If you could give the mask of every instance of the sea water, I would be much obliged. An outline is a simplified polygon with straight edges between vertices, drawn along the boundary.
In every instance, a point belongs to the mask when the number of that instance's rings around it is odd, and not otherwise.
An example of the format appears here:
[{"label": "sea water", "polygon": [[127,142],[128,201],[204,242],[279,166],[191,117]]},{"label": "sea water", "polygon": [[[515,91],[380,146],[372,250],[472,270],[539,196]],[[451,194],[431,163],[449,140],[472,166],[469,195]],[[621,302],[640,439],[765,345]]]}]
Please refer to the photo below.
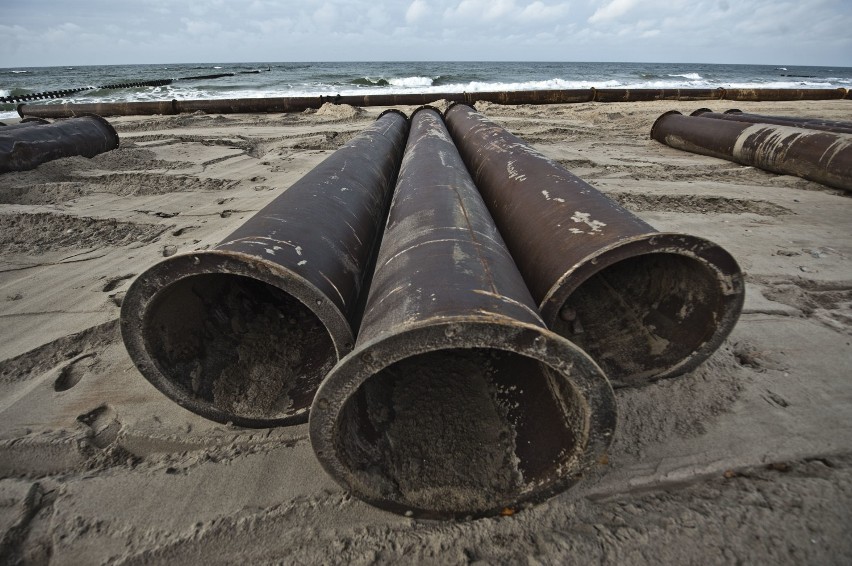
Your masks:
[{"label": "sea water", "polygon": [[[852,88],[852,67],[834,67],[712,64],[541,62],[362,62],[327,63],[248,62],[240,63],[179,64],[0,68],[0,98],[35,93],[80,88],[88,89],[65,98],[32,101],[37,104],[259,97],[381,94],[385,93],[458,92],[550,89],[623,88]],[[169,86],[98,89],[103,85],[174,79]],[[14,104],[0,104],[0,119],[17,117]],[[191,78],[223,74],[228,76],[214,78]]]}]

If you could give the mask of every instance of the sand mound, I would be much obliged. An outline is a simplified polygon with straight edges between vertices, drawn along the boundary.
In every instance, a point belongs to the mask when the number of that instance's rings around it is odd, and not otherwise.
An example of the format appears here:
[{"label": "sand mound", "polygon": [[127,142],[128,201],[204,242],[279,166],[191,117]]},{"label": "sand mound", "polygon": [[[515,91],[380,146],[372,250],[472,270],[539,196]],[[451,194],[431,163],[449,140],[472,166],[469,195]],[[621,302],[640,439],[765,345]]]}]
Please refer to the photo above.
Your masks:
[{"label": "sand mound", "polygon": [[363,114],[363,109],[346,104],[335,104],[328,102],[316,111],[316,116],[322,117],[327,120],[340,121],[345,121],[357,119]]}]

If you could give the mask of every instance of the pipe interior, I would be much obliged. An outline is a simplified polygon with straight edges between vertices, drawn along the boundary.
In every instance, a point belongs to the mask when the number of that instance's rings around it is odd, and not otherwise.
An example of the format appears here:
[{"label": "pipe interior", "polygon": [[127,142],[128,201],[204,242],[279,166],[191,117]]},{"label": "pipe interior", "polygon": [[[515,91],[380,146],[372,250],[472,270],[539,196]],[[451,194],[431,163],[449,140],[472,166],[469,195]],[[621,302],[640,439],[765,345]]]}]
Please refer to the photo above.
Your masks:
[{"label": "pipe interior", "polygon": [[336,452],[351,474],[356,491],[367,498],[415,509],[451,513],[477,513],[512,504],[518,497],[562,477],[566,465],[584,448],[586,433],[586,407],[568,381],[537,360],[503,350],[476,348],[442,350],[412,356],[391,365],[367,379],[344,405],[337,423]]},{"label": "pipe interior", "polygon": [[335,363],[336,354],[330,334],[316,315],[297,299],[272,285],[247,277],[228,274],[203,274],[180,279],[159,293],[145,315],[144,334],[147,349],[155,360],[161,373],[177,386],[187,397],[240,417],[262,419],[284,418],[307,410],[320,382]]},{"label": "pipe interior", "polygon": [[687,256],[669,253],[652,253],[625,259],[600,271],[585,281],[567,298],[552,329],[586,351],[601,367],[614,385],[625,385],[635,380],[641,380],[671,369],[697,350],[713,336],[724,313],[725,301],[717,276],[704,263]]}]

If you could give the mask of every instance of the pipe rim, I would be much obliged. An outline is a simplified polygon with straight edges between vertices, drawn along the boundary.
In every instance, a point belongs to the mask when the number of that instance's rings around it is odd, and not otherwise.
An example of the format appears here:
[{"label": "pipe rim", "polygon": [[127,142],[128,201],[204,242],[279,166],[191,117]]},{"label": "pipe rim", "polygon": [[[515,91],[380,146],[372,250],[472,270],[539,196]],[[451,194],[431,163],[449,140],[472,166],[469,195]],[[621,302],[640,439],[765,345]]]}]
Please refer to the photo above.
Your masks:
[{"label": "pipe rim", "polygon": [[385,110],[384,110],[377,116],[376,121],[377,121],[384,116],[391,113],[398,114],[404,118],[405,120],[409,120],[409,117],[405,113],[398,109],[394,108],[390,108]]},{"label": "pipe rim", "polygon": [[353,347],[354,335],[345,316],[322,292],[301,276],[277,264],[246,254],[221,250],[211,250],[174,256],[156,264],[141,274],[129,288],[122,303],[120,319],[122,337],[128,353],[141,374],[162,393],[186,409],[217,422],[255,428],[300,424],[307,421],[309,410],[307,406],[287,416],[270,418],[244,417],[217,407],[212,402],[202,400],[190,395],[159,369],[159,365],[148,349],[145,331],[149,307],[154,304],[160,295],[174,284],[192,277],[202,275],[226,275],[241,276],[270,285],[296,299],[316,316],[328,334],[338,360]]},{"label": "pipe rim", "polygon": [[[733,256],[725,249],[712,241],[692,235],[672,232],[654,232],[625,239],[601,249],[579,261],[552,286],[539,304],[539,309],[546,325],[551,329],[568,297],[594,275],[624,260],[644,255],[661,253],[682,256],[697,261],[713,274],[722,301],[721,316],[716,319],[715,327],[709,338],[689,355],[665,369],[654,374],[622,383],[616,383],[616,386],[639,385],[680,375],[694,369],[714,353],[730,334],[739,318],[745,300],[745,282],[741,269]],[[615,376],[609,376],[615,382]]]},{"label": "pipe rim", "polygon": [[114,148],[118,148],[120,145],[120,140],[119,135],[112,124],[107,120],[103,117],[97,114],[91,113],[83,113],[74,117],[77,118],[91,118],[98,122],[103,126],[104,126],[113,139],[115,144]]},{"label": "pipe rim", "polygon": [[443,114],[440,109],[439,109],[434,106],[427,104],[418,106],[415,110],[413,110],[409,118],[410,121],[413,121],[415,115],[420,112],[430,110],[437,114],[443,123]]},{"label": "pipe rim", "polygon": [[[597,464],[613,440],[617,417],[616,402],[612,387],[603,372],[590,356],[568,340],[544,328],[501,316],[461,316],[423,321],[400,332],[388,332],[360,345],[337,363],[319,387],[311,408],[309,430],[312,447],[321,465],[335,481],[360,499],[379,508],[407,516],[428,519],[468,519],[500,514],[507,507],[513,510],[526,508],[560,493],[575,484],[586,470]],[[559,467],[559,476],[549,483],[532,485],[526,492],[484,510],[442,510],[419,508],[386,499],[377,498],[361,492],[351,480],[356,475],[340,460],[335,444],[339,417],[347,403],[366,381],[397,362],[425,353],[468,348],[494,349],[517,354],[543,363],[568,382],[576,394],[584,403],[585,435],[577,444],[577,450],[568,464],[564,463]],[[528,347],[508,347],[523,341]]]},{"label": "pipe rim", "polygon": [[657,118],[653,124],[651,129],[650,136],[653,139],[657,139],[655,136],[655,132],[659,124],[662,120],[668,116],[673,115],[682,115],[682,113],[673,109],[662,114]]},{"label": "pipe rim", "polygon": [[712,109],[708,108],[700,108],[690,113],[690,116],[700,116],[700,115],[713,112]]},{"label": "pipe rim", "polygon": [[454,101],[449,104],[446,110],[442,114],[442,118],[446,119],[446,117],[453,108],[457,106],[465,106],[472,109],[473,111],[477,111],[473,103],[458,101]]}]

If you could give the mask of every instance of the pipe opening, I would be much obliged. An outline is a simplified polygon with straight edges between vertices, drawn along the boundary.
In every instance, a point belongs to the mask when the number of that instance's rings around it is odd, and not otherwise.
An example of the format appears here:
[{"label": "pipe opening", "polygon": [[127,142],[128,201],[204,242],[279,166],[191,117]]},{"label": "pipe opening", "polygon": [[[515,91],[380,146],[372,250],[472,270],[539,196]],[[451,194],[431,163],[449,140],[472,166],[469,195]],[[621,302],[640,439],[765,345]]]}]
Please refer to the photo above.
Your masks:
[{"label": "pipe opening", "polygon": [[614,385],[628,385],[675,369],[713,337],[726,312],[726,301],[718,275],[702,262],[689,256],[671,253],[650,253],[627,258],[601,270],[586,280],[568,296],[552,325],[554,330],[587,352],[601,367]]},{"label": "pipe opening", "polygon": [[180,279],[159,292],[144,316],[143,337],[161,373],[194,403],[211,406],[228,414],[247,419],[271,419],[307,413],[317,387],[337,359],[331,336],[317,316],[296,298],[269,284],[247,277],[229,274],[201,274]]},{"label": "pipe opening", "polygon": [[563,477],[586,447],[588,408],[569,381],[543,362],[517,353],[491,348],[454,348],[423,353],[400,360],[372,375],[346,400],[336,422],[335,451],[347,470],[356,493],[382,506],[457,515],[481,513],[517,503],[520,498],[544,490]]}]

